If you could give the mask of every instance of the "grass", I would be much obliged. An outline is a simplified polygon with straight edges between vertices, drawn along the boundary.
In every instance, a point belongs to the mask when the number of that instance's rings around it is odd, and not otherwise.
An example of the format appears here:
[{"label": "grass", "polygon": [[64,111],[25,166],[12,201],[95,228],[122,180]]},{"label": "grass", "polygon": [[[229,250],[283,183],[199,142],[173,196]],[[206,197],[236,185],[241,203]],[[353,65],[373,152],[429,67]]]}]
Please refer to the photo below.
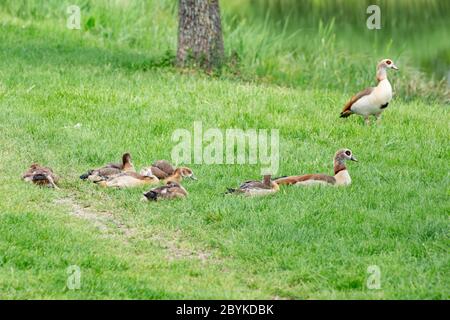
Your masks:
[{"label": "grass", "polygon": [[[181,72],[167,65],[175,34],[165,39],[166,30],[150,28],[158,44],[121,41],[113,30],[107,38],[99,29],[75,32],[59,27],[61,20],[51,15],[44,20],[38,14],[20,17],[9,4],[0,9],[3,24],[0,36],[0,108],[2,112],[0,137],[0,298],[5,299],[135,298],[140,299],[214,298],[367,299],[449,299],[448,214],[449,208],[449,108],[436,96],[419,95],[420,90],[406,97],[408,90],[399,79],[415,82],[413,66],[391,76],[397,93],[384,115],[382,126],[365,127],[360,118],[339,119],[339,111],[353,90],[370,83],[372,67],[357,65],[367,55],[355,53],[356,61],[345,74],[345,67],[335,63],[337,75],[348,75],[354,69],[364,76],[360,82],[353,78],[337,81],[344,86],[326,83],[323,69],[316,75],[306,72],[313,84],[291,81],[273,70],[271,79],[249,74],[231,75],[227,72],[211,77],[192,71]],[[155,203],[140,203],[141,192],[148,188],[129,190],[105,190],[79,180],[78,175],[87,169],[118,160],[123,152],[130,151],[139,169],[157,159],[170,159],[172,131],[179,128],[193,129],[193,121],[202,121],[204,128],[280,129],[280,175],[332,171],[332,156],[339,147],[350,147],[360,162],[348,164],[353,184],[346,188],[285,188],[275,196],[256,199],[222,196],[225,190],[245,180],[259,178],[259,165],[190,165],[200,181],[184,183],[190,194],[187,200]],[[42,189],[22,183],[19,175],[34,161],[49,165],[62,177],[61,190]],[[381,270],[381,290],[366,289],[367,267],[377,265]],[[81,290],[68,290],[66,284],[70,264],[81,268]],[[174,14],[172,6],[160,5],[159,13]],[[338,45],[332,45],[338,57],[345,56]],[[101,5],[91,6],[91,13],[101,12]],[[430,87],[442,93],[440,85],[432,81]],[[270,63],[269,56],[261,55],[261,64]],[[243,61],[250,59],[247,51],[242,51]],[[114,23],[113,15],[104,22]]]}]

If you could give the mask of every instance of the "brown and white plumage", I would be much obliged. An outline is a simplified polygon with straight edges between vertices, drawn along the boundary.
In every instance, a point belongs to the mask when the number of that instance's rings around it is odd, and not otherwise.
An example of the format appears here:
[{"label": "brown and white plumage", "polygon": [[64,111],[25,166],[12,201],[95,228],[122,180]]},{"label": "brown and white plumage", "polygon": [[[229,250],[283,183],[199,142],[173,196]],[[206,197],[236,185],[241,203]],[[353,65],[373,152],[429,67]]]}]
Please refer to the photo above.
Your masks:
[{"label": "brown and white plumage", "polygon": [[239,188],[229,188],[226,194],[241,194],[247,196],[262,196],[272,194],[279,191],[279,187],[277,183],[271,180],[271,175],[264,175],[263,181],[247,181],[242,184]]},{"label": "brown and white plumage", "polygon": [[106,179],[95,181],[98,184],[105,187],[126,188],[135,187],[145,185],[155,184],[159,183],[159,179],[152,174],[151,170],[143,169],[140,173],[132,172],[122,172],[118,174],[112,176]]},{"label": "brown and white plumage", "polygon": [[174,174],[175,169],[168,161],[164,160],[160,160],[156,161],[152,164],[151,169],[154,175],[158,177],[160,179],[164,179]]},{"label": "brown and white plumage", "polygon": [[390,59],[384,59],[377,64],[377,77],[378,85],[375,87],[369,87],[353,96],[345,105],[339,117],[345,118],[353,114],[357,114],[363,116],[367,124],[369,124],[369,116],[373,115],[378,119],[392,98],[392,87],[387,77],[387,69],[399,70]]},{"label": "brown and white plumage", "polygon": [[122,155],[122,163],[110,163],[100,168],[90,170],[86,173],[80,176],[80,179],[87,179],[93,182],[101,181],[124,172],[135,172],[135,169],[133,165],[131,160],[131,156],[128,152]]},{"label": "brown and white plumage", "polygon": [[336,152],[334,159],[334,176],[323,174],[308,174],[295,176],[281,177],[274,180],[278,185],[295,185],[299,186],[320,185],[347,185],[351,184],[351,179],[344,162],[348,161],[346,160],[357,161],[357,160],[353,155],[351,150],[347,149],[341,149]]},{"label": "brown and white plumage", "polygon": [[197,179],[193,172],[190,168],[186,167],[180,167],[176,169],[175,169],[174,173],[170,176],[164,179],[163,181],[167,183],[168,182],[175,182],[179,183],[184,179],[198,180]]},{"label": "brown and white plumage", "polygon": [[185,167],[181,167],[174,169],[170,163],[165,160],[159,160],[154,163],[151,167],[143,168],[151,171],[153,175],[159,178],[162,182],[166,183],[172,181],[179,183],[184,179],[188,179],[197,180],[191,168]]},{"label": "brown and white plumage", "polygon": [[49,187],[59,189],[56,184],[59,179],[53,172],[51,168],[45,167],[35,163],[30,166],[30,168],[22,175],[22,179],[27,182],[33,183],[37,185]]},{"label": "brown and white plumage", "polygon": [[144,200],[151,201],[156,201],[166,199],[170,199],[185,198],[188,194],[186,190],[178,183],[173,181],[169,181],[166,185],[151,189],[150,191],[144,193]]}]

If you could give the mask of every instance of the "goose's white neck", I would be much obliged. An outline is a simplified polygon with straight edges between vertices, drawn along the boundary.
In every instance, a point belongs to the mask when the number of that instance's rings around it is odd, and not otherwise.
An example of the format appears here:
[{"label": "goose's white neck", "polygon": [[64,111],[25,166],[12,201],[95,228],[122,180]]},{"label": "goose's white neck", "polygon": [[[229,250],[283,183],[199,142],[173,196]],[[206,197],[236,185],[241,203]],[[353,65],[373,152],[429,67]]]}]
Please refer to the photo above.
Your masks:
[{"label": "goose's white neck", "polygon": [[387,80],[387,71],[385,67],[381,66],[377,68],[377,71],[376,76],[378,81],[380,82],[384,80]]}]

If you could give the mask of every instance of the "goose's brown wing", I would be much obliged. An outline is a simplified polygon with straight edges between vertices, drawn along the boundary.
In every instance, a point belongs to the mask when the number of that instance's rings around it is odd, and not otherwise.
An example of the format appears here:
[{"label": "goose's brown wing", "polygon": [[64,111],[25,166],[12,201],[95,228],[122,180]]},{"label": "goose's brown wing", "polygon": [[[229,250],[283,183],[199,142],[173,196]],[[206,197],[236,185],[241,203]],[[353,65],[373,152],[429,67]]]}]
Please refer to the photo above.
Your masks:
[{"label": "goose's brown wing", "polygon": [[250,189],[271,189],[271,187],[267,185],[260,181],[247,181],[241,185],[239,189],[243,190]]},{"label": "goose's brown wing", "polygon": [[168,174],[159,168],[155,166],[152,166],[151,168],[152,174],[156,176],[157,178],[161,179],[165,179],[170,176]]},{"label": "goose's brown wing", "polygon": [[121,173],[121,171],[119,168],[113,167],[104,167],[97,170],[93,170],[95,171],[92,173],[102,176],[110,176],[115,175]]},{"label": "goose's brown wing", "polygon": [[52,178],[52,179],[56,181],[57,179],[56,175],[54,174],[52,169],[48,167],[39,166],[34,170],[32,171],[33,175],[39,175],[48,176]]},{"label": "goose's brown wing", "polygon": [[174,168],[168,161],[164,160],[160,160],[155,162],[152,164],[152,167],[156,167],[167,175],[169,176],[173,174],[175,170]]},{"label": "goose's brown wing", "polygon": [[351,108],[356,101],[357,101],[364,96],[371,94],[374,89],[373,87],[368,87],[370,88],[367,88],[353,96],[345,105],[340,115],[340,117],[345,117],[343,118],[350,116],[352,113]]},{"label": "goose's brown wing", "polygon": [[176,198],[183,197],[187,195],[187,193],[185,189],[179,186],[168,186],[167,192],[166,195],[169,198]]},{"label": "goose's brown wing", "polygon": [[335,184],[336,181],[334,177],[328,175],[322,174],[305,174],[307,175],[295,176],[291,176],[279,178],[273,181],[275,182],[279,185],[291,185],[296,184],[296,183],[310,180],[323,181],[331,184]]}]

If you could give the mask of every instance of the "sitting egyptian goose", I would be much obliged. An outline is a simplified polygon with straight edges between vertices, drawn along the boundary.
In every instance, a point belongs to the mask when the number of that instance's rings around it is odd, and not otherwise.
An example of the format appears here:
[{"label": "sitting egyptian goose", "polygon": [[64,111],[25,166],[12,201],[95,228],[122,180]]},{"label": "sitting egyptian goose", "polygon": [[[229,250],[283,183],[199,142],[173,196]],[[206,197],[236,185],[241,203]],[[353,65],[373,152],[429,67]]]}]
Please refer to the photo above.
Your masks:
[{"label": "sitting egyptian goose", "polygon": [[369,116],[374,115],[378,121],[380,118],[381,114],[388,105],[392,97],[392,88],[387,76],[387,69],[399,70],[398,69],[391,59],[384,59],[378,63],[376,77],[379,84],[375,87],[369,87],[352,97],[346,104],[339,117],[345,118],[354,113],[364,117],[366,124],[370,124]]},{"label": "sitting egyptian goose", "polygon": [[[165,183],[173,181],[179,183],[184,179],[182,178],[188,179],[197,180],[191,168],[185,167],[180,167],[173,170],[173,171],[169,170],[169,165],[173,169],[168,162],[164,160],[159,160],[161,161],[156,162],[150,167],[145,168],[143,169],[151,171],[154,176],[158,177],[161,181]],[[163,172],[162,168],[161,163],[167,166]],[[159,163],[159,167],[155,166],[156,163]]]},{"label": "sitting egyptian goose", "polygon": [[330,176],[325,174],[309,174],[297,176],[280,177],[274,180],[278,185],[297,185],[301,186],[316,185],[334,185],[338,186],[351,184],[351,179],[349,174],[345,165],[346,160],[358,161],[353,155],[351,150],[347,149],[341,149],[336,152],[334,159],[334,176]]},{"label": "sitting egyptian goose", "polygon": [[159,183],[159,179],[152,174],[151,170],[143,169],[140,173],[132,172],[123,172],[110,177],[107,179],[100,180],[94,182],[100,185],[105,187],[126,188]]},{"label": "sitting egyptian goose", "polygon": [[156,201],[166,199],[170,199],[185,198],[188,194],[187,192],[179,183],[171,181],[166,184],[166,185],[151,189],[150,191],[144,193],[144,197],[143,200],[152,201]]},{"label": "sitting egyptian goose", "polygon": [[242,194],[246,196],[262,196],[271,194],[279,191],[279,187],[277,183],[271,180],[271,175],[264,175],[263,181],[247,181],[243,183],[240,187],[236,189],[232,188],[228,188],[227,194]]},{"label": "sitting egyptian goose", "polygon": [[53,188],[59,189],[56,183],[58,182],[58,178],[53,172],[51,168],[45,167],[35,163],[30,166],[30,168],[22,175],[22,179],[27,182],[33,183],[41,186],[45,186]]},{"label": "sitting egyptian goose", "polygon": [[131,161],[131,156],[128,152],[122,155],[122,164],[112,163],[108,164],[100,168],[90,170],[86,173],[80,176],[80,179],[84,180],[87,179],[91,181],[96,182],[104,180],[123,172],[135,172],[134,166]]}]

